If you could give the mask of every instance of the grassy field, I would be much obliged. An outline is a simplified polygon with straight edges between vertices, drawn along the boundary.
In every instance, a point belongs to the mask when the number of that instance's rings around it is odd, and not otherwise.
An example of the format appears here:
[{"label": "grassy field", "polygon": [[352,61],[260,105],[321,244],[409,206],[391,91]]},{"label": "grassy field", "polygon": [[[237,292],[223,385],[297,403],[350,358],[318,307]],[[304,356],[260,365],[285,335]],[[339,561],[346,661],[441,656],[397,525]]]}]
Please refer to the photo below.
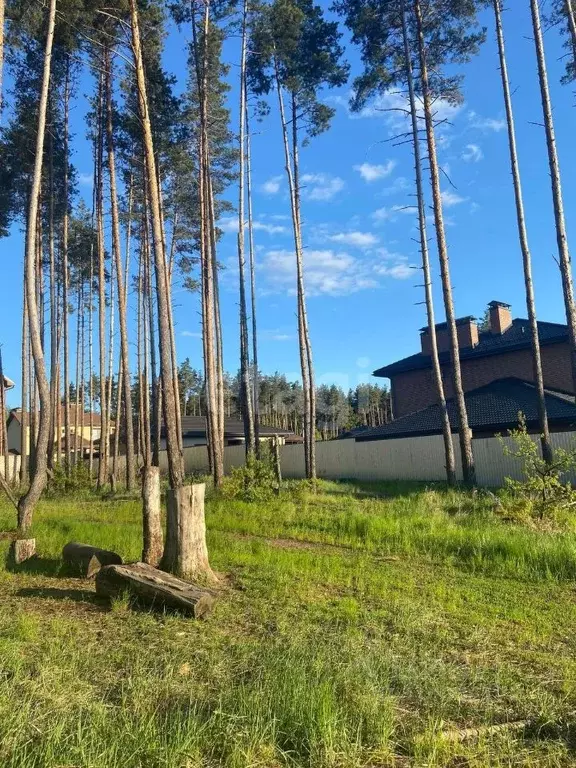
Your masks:
[{"label": "grassy field", "polygon": [[[497,518],[490,498],[406,485],[322,484],[317,495],[301,488],[264,506],[212,498],[207,506],[208,540],[212,565],[222,576],[222,593],[211,616],[203,622],[133,610],[123,601],[109,607],[96,599],[91,583],[62,576],[59,554],[63,544],[74,538],[117,550],[127,559],[138,559],[140,550],[140,503],[92,498],[45,501],[38,509],[34,530],[40,557],[17,572],[0,570],[0,765],[4,768],[231,768],[427,766],[576,766],[576,532],[568,520],[560,529],[540,530]],[[451,738],[452,731],[522,720],[527,726],[457,742]],[[0,530],[13,527],[13,511],[0,501]]]}]

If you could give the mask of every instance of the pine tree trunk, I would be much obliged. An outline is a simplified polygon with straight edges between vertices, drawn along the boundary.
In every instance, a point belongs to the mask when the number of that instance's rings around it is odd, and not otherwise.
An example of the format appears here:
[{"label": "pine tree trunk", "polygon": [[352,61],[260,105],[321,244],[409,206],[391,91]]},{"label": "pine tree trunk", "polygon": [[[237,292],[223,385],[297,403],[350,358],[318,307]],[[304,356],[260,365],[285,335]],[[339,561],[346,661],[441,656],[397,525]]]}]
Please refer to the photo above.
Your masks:
[{"label": "pine tree trunk", "polygon": [[103,210],[103,77],[101,72],[99,81],[98,104],[98,121],[96,155],[96,203],[98,282],[98,328],[99,350],[99,376],[100,416],[101,422],[97,487],[101,488],[105,485],[108,473],[108,453],[107,448],[109,440],[108,432],[106,370],[106,290],[105,267],[105,250]]},{"label": "pine tree trunk", "polygon": [[554,210],[558,253],[562,282],[571,358],[571,369],[574,393],[576,399],[576,308],[574,300],[574,293],[571,260],[568,246],[559,163],[556,145],[555,133],[546,66],[538,0],[530,0],[531,11],[538,68],[540,90],[546,137]]},{"label": "pine tree trunk", "polygon": [[[70,89],[70,61],[68,57],[66,65],[66,73],[64,97],[64,153],[65,161],[63,179],[63,185],[64,207],[62,229],[62,321],[63,343],[64,415],[64,437],[65,473],[69,472],[71,459],[70,424],[70,408],[69,385],[70,380],[69,361],[69,275],[68,252],[69,228],[69,180],[68,167],[69,145],[69,111]],[[90,301],[92,297],[92,279],[90,280]]]},{"label": "pine tree trunk", "polygon": [[75,358],[76,362],[75,381],[75,396],[74,419],[74,465],[78,465],[78,451],[79,421],[80,394],[81,378],[81,370],[80,366],[81,360],[81,342],[82,290],[83,284],[81,281],[77,288],[77,302],[76,315],[77,319],[76,334],[76,353]]},{"label": "pine tree trunk", "polygon": [[[209,206],[208,212],[209,220],[209,238],[214,309],[215,362],[216,393],[217,413],[217,437],[223,462],[225,418],[224,366],[223,361],[223,339],[220,306],[219,275],[219,268],[217,260],[215,225],[215,209],[208,152],[207,166],[207,186],[209,194],[208,202]],[[224,471],[222,462],[222,476]]]},{"label": "pine tree trunk", "polygon": [[0,0],[0,115],[1,115],[3,104],[3,76],[4,54],[4,34],[5,12],[5,0]]},{"label": "pine tree trunk", "polygon": [[240,342],[240,407],[243,418],[246,456],[253,456],[255,452],[255,436],[250,383],[249,360],[249,343],[246,292],[245,263],[245,144],[246,116],[246,68],[248,0],[244,0],[243,9],[240,75],[240,95],[239,116],[240,120],[239,135],[239,194],[238,217],[238,239]]},{"label": "pine tree trunk", "polygon": [[445,456],[445,466],[448,485],[456,485],[455,460],[450,421],[445,396],[438,351],[432,290],[432,283],[427,232],[425,200],[422,175],[422,167],[417,108],[405,4],[402,4],[402,25],[405,63],[410,105],[413,148],[421,255],[425,294],[425,299],[430,340],[430,355],[434,380],[441,417]]},{"label": "pine tree trunk", "polygon": [[258,353],[257,332],[256,291],[254,233],[253,224],[252,201],[251,144],[248,104],[247,100],[247,84],[245,80],[245,93],[246,155],[247,208],[248,220],[250,286],[251,297],[252,327],[252,393],[254,428],[256,455],[260,458],[260,438],[259,387]]},{"label": "pine tree trunk", "polygon": [[299,221],[296,204],[295,186],[291,160],[287,125],[281,86],[276,59],[275,60],[275,82],[278,99],[283,138],[286,171],[290,196],[297,271],[297,302],[298,324],[299,348],[302,378],[304,409],[303,415],[304,435],[304,446],[305,468],[306,477],[311,477],[310,448],[312,429],[310,421],[310,385],[308,361],[302,314],[301,290],[302,278],[302,258],[299,227]]},{"label": "pine tree trunk", "polygon": [[[169,314],[168,321],[170,330],[171,350],[171,363],[174,374],[172,378],[172,383],[174,390],[174,399],[178,406],[176,409],[176,429],[178,440],[179,449],[181,453],[183,449],[183,442],[181,418],[179,386],[179,382],[177,374],[178,368],[176,352],[175,332],[173,314],[172,302],[171,299],[168,303]],[[158,164],[158,183],[160,210],[161,226],[163,241],[163,248],[165,256],[165,263],[166,281],[168,288],[169,296],[171,297],[172,286],[171,277],[172,273],[167,260],[167,252],[165,230],[165,225],[163,203],[163,194],[161,182],[160,169]]]},{"label": "pine tree trunk", "polygon": [[4,480],[8,483],[10,482],[9,463],[8,437],[7,430],[7,413],[5,392],[4,383],[4,377],[1,344],[0,347],[0,417],[1,421],[0,426],[0,447],[1,445],[0,455],[4,455]]},{"label": "pine tree trunk", "polygon": [[[53,131],[49,130],[49,208],[48,237],[49,271],[50,326],[50,390],[51,402],[47,465],[49,469],[53,470],[55,463],[55,458],[60,447],[56,435],[56,412],[58,401],[57,381],[58,377],[58,353],[57,336],[58,326],[56,288],[56,268],[55,245],[54,216],[54,166],[53,162],[54,150]],[[51,94],[49,100],[49,109],[50,123],[54,122]]]},{"label": "pine tree trunk", "polygon": [[471,435],[468,423],[461,372],[458,340],[449,267],[449,258],[444,226],[439,171],[436,149],[435,132],[432,111],[432,95],[430,89],[421,7],[421,0],[413,0],[417,31],[418,54],[420,66],[420,82],[422,94],[431,180],[436,237],[441,270],[443,296],[450,343],[453,385],[458,415],[460,444],[464,482],[472,486],[476,484],[476,477]]},{"label": "pine tree trunk", "polygon": [[564,0],[566,15],[567,16],[568,28],[571,40],[573,60],[576,69],[576,15],[574,3],[574,0]]},{"label": "pine tree trunk", "polygon": [[[176,373],[172,369],[170,329],[168,319],[170,298],[166,279],[165,260],[161,223],[156,167],[140,38],[136,0],[130,0],[132,44],[137,83],[140,119],[142,124],[147,188],[151,215],[158,310],[160,366],[165,429],[166,433],[168,468],[171,488],[175,491],[182,487],[184,475],[183,460],[176,428],[176,409],[180,405],[175,400],[171,377]],[[178,532],[168,531],[172,535]]]},{"label": "pine tree trunk", "polygon": [[307,315],[304,283],[300,191],[299,168],[298,133],[298,120],[295,94],[292,93],[292,144],[294,193],[294,209],[296,214],[298,237],[298,245],[296,249],[297,259],[297,270],[298,294],[302,327],[302,337],[304,341],[306,356],[306,363],[308,371],[309,393],[309,444],[308,449],[309,479],[316,479],[316,458],[315,449],[316,427],[316,397],[315,380]]},{"label": "pine tree trunk", "polygon": [[514,117],[509,83],[501,14],[501,0],[493,0],[501,76],[507,121],[510,159],[514,190],[518,231],[523,263],[526,303],[531,333],[533,372],[537,393],[537,400],[543,456],[547,462],[551,462],[553,455],[545,399],[544,381],[532,275],[532,264],[525,219],[523,196],[517,152]]},{"label": "pine tree trunk", "polygon": [[26,246],[26,264],[25,279],[28,310],[30,338],[36,378],[40,399],[39,430],[34,471],[27,493],[20,498],[18,506],[18,527],[24,532],[30,527],[34,508],[46,486],[47,478],[47,454],[50,424],[50,393],[41,338],[41,331],[37,302],[36,256],[37,246],[37,222],[44,150],[47,106],[50,81],[52,51],[56,12],[56,0],[50,0],[41,91],[38,112],[38,125],[36,135],[36,147],[27,221]]},{"label": "pine tree trunk", "polygon": [[22,374],[21,381],[22,397],[20,429],[21,454],[20,475],[20,485],[23,489],[28,484],[29,436],[29,412],[28,408],[29,388],[29,338],[26,287],[27,282],[25,274],[26,270],[25,264],[24,273],[23,300],[22,321],[22,337],[21,354]]},{"label": "pine tree trunk", "polygon": [[[123,395],[125,416],[124,429],[126,444],[126,486],[128,491],[132,491],[135,486],[135,474],[134,441],[132,411],[132,397],[129,358],[126,294],[121,252],[120,231],[120,224],[117,195],[112,101],[113,75],[112,63],[109,48],[106,48],[106,72],[107,76],[106,93],[107,115],[108,163],[112,217],[112,239],[116,270],[118,301],[118,310],[121,345],[121,373],[123,385]],[[117,396],[119,404],[122,399],[120,389],[120,377],[119,375]],[[116,424],[116,435],[120,433],[120,420]],[[116,437],[115,442],[117,446],[120,438]],[[118,413],[122,410],[118,407]]]}]

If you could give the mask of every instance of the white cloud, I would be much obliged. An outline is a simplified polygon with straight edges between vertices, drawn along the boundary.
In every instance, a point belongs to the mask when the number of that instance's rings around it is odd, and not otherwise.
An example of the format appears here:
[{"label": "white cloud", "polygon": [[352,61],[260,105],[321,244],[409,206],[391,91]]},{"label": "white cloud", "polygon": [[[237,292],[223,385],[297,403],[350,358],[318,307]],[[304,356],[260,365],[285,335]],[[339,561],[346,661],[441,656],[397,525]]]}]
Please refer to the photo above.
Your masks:
[{"label": "white cloud", "polygon": [[[408,266],[404,257],[381,248],[375,252],[360,258],[347,253],[328,249],[304,251],[305,289],[310,296],[328,295],[333,296],[349,295],[363,290],[378,288],[381,284],[382,278],[403,279],[408,276]],[[265,278],[264,291],[294,294],[296,278],[294,253],[290,250],[272,250],[267,252],[259,267]]]},{"label": "white cloud", "polygon": [[199,332],[193,332],[185,330],[181,332],[181,336],[185,337],[196,338],[202,338],[202,334]]},{"label": "white cloud", "polygon": [[263,193],[270,195],[274,195],[278,193],[280,189],[282,179],[282,175],[278,175],[273,177],[272,177],[262,184],[260,188]]},{"label": "white cloud", "polygon": [[80,184],[82,185],[91,186],[93,183],[93,173],[79,173],[78,178]]},{"label": "white cloud", "polygon": [[[351,118],[367,118],[382,117],[389,126],[392,134],[410,129],[410,106],[408,96],[398,91],[391,90],[378,96],[358,113],[353,113],[348,108],[348,113]],[[433,105],[433,113],[436,124],[449,122],[461,112],[463,105],[459,104],[453,104],[443,99],[437,99]],[[418,99],[417,112],[419,119],[423,118],[422,102]],[[338,98],[338,103],[348,106],[348,102]],[[440,130],[439,140],[442,141],[442,126]]]},{"label": "white cloud", "polygon": [[449,190],[444,190],[441,194],[442,202],[445,207],[451,207],[465,202],[467,198],[462,197],[456,193]]},{"label": "white cloud", "polygon": [[414,275],[414,271],[407,263],[399,263],[390,267],[384,265],[379,271],[379,273],[397,279],[404,280]]},{"label": "white cloud", "polygon": [[417,212],[417,208],[411,205],[407,206],[394,205],[390,207],[383,207],[374,211],[371,216],[376,222],[391,221],[395,221],[398,214],[413,214]]},{"label": "white cloud", "polygon": [[463,161],[477,163],[483,159],[483,153],[479,145],[475,144],[467,144],[462,153],[461,157]]},{"label": "white cloud", "polygon": [[[264,222],[254,221],[253,224],[253,229],[256,231],[264,231],[270,234],[282,234],[288,231],[286,227],[281,225],[268,224]],[[248,227],[247,223],[245,226]]]},{"label": "white cloud", "polygon": [[339,177],[323,173],[317,173],[315,174],[305,174],[301,177],[302,185],[302,193],[308,200],[323,201],[329,201],[345,187],[344,180]]},{"label": "white cloud", "polygon": [[276,341],[287,341],[291,340],[296,337],[292,334],[286,333],[278,329],[272,330],[264,330],[259,333],[260,337],[267,340]]},{"label": "white cloud", "polygon": [[[253,227],[255,231],[263,231],[271,235],[278,234],[283,234],[288,231],[285,226],[274,224],[270,224],[260,221],[253,221]],[[229,216],[221,218],[216,225],[225,233],[237,233],[239,228],[238,220],[238,216]],[[245,224],[245,230],[248,226],[247,222]]]},{"label": "white cloud", "polygon": [[397,193],[402,192],[410,188],[411,184],[407,178],[403,176],[399,176],[388,186],[379,191],[379,195],[389,196]]},{"label": "white cloud", "polygon": [[506,122],[504,119],[486,118],[479,115],[473,111],[468,111],[468,119],[473,127],[483,131],[500,132],[506,128]]},{"label": "white cloud", "polygon": [[351,232],[339,233],[329,237],[330,240],[334,242],[361,248],[368,248],[375,245],[379,239],[372,234],[358,231],[353,231]]},{"label": "white cloud", "polygon": [[389,176],[396,165],[395,160],[389,160],[384,164],[374,165],[366,162],[359,165],[354,165],[354,170],[358,171],[363,179],[368,183]]}]

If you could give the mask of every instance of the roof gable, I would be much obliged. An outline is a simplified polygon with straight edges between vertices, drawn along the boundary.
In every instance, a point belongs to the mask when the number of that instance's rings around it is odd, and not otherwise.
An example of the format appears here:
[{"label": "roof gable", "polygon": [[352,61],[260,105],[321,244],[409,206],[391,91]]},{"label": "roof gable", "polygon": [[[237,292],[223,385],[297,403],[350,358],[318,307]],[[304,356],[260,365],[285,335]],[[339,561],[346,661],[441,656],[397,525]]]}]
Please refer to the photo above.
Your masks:
[{"label": "roof gable", "polygon": [[[475,359],[530,348],[531,340],[529,323],[527,319],[518,318],[513,320],[510,328],[501,334],[494,334],[489,331],[480,332],[478,345],[459,349],[461,360]],[[420,352],[410,356],[374,371],[373,376],[388,378],[397,374],[414,370],[426,369],[431,367],[431,357]],[[538,321],[538,328],[540,344],[544,345],[562,342],[568,340],[568,330],[566,325]],[[450,364],[450,351],[445,351],[439,354],[440,364]]]}]

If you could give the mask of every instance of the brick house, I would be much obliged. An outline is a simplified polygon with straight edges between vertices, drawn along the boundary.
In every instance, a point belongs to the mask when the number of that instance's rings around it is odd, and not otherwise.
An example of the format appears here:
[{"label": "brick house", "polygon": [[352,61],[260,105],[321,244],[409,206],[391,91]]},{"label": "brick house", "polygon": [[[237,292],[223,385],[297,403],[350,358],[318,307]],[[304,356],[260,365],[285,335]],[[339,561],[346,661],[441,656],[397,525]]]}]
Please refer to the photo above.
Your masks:
[{"label": "brick house", "polygon": [[[487,330],[480,331],[474,317],[468,316],[456,320],[464,391],[470,392],[498,380],[512,378],[528,382],[534,382],[529,321],[521,318],[513,319],[509,304],[493,301],[488,306],[489,321]],[[429,407],[437,402],[430,355],[430,331],[427,327],[420,330],[421,348],[420,352],[374,371],[374,376],[390,378],[394,419]],[[545,386],[557,392],[574,394],[570,363],[567,325],[538,321]],[[446,322],[435,325],[446,398],[453,398],[448,332]]]}]

